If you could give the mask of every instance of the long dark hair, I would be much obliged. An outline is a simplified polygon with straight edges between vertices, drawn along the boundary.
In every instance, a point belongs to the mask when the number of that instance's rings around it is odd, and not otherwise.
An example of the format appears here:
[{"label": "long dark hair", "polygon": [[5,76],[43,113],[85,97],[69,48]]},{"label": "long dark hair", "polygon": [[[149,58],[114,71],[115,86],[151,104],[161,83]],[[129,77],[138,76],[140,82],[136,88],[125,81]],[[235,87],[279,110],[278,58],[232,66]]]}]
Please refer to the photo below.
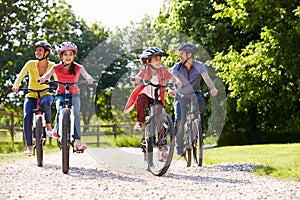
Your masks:
[{"label": "long dark hair", "polygon": [[[68,70],[69,73],[73,75],[76,75],[76,71],[75,70],[76,65],[73,61],[70,65],[70,68]],[[65,66],[63,62],[62,61],[62,66]]]},{"label": "long dark hair", "polygon": [[77,65],[73,62],[72,62],[70,67],[68,71],[70,74],[76,75],[75,66]]}]

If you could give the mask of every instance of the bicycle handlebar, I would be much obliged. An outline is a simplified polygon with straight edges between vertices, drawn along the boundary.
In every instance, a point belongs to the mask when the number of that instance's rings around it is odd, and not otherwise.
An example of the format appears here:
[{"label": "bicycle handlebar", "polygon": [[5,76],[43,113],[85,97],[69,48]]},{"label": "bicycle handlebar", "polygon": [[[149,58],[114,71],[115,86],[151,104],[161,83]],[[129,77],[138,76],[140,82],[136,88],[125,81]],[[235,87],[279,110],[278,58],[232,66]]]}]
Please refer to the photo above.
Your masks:
[{"label": "bicycle handlebar", "polygon": [[190,94],[184,94],[180,92],[179,94],[178,92],[178,94],[180,98],[189,97],[189,98],[193,96],[201,96],[206,98],[210,96],[210,92],[208,91],[204,92],[197,92]]},{"label": "bicycle handlebar", "polygon": [[51,88],[47,88],[40,90],[36,90],[28,88],[20,88],[19,91],[22,91],[26,94],[30,92],[33,92],[40,93],[45,91],[54,92],[55,89],[50,87]]},{"label": "bicycle handlebar", "polygon": [[[140,83],[147,86],[148,85],[150,85],[154,87],[159,89],[160,88],[164,88],[168,87],[169,88],[174,89],[176,88],[174,83],[167,83],[167,85],[155,84],[153,83],[149,80],[141,79],[139,83]],[[131,81],[136,81],[136,80],[135,78],[131,78]]]},{"label": "bicycle handlebar", "polygon": [[47,80],[43,83],[40,84],[45,84],[49,85],[53,84],[51,85],[55,84],[70,85],[68,86],[76,84],[78,85],[81,84],[86,84],[87,82],[86,80],[82,80],[74,82],[66,82],[51,80]]}]

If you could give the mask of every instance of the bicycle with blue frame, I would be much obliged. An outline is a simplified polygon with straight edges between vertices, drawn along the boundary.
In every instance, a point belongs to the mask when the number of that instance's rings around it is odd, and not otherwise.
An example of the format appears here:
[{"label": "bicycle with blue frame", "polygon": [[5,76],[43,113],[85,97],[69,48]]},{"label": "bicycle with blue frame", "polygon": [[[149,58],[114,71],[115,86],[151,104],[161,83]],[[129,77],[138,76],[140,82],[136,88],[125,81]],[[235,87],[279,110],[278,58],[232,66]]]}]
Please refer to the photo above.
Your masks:
[{"label": "bicycle with blue frame", "polygon": [[85,151],[81,150],[76,150],[75,146],[74,145],[74,125],[75,123],[74,108],[72,104],[72,94],[70,94],[70,86],[77,84],[78,85],[87,83],[87,81],[85,80],[74,82],[64,82],[52,80],[48,81],[44,83],[50,85],[55,85],[60,84],[64,85],[64,101],[60,102],[61,110],[60,108],[58,126],[59,127],[58,132],[59,137],[58,140],[60,148],[62,152],[62,170],[65,175],[69,172],[70,146],[72,147],[74,154],[74,152],[78,153],[82,153]]},{"label": "bicycle with blue frame", "polygon": [[40,90],[36,90],[28,88],[20,88],[19,91],[23,91],[25,95],[31,92],[37,93],[37,100],[36,109],[33,109],[33,119],[32,123],[33,133],[33,143],[34,141],[33,150],[33,154],[34,156],[36,151],[37,164],[39,167],[43,166],[43,145],[45,144],[46,140],[46,126],[45,113],[42,109],[41,102],[41,93],[44,92],[48,91],[53,93],[55,89],[50,87],[51,88],[47,88]]}]

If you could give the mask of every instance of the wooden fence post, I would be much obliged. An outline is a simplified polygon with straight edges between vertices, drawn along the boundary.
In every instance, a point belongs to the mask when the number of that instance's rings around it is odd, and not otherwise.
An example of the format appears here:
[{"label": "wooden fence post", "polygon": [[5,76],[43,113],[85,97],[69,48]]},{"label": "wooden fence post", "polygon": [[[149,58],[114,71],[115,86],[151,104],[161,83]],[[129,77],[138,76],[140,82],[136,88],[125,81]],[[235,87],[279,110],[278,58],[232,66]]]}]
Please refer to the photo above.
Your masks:
[{"label": "wooden fence post", "polygon": [[11,121],[10,130],[12,142],[14,143],[14,112],[11,112]]},{"label": "wooden fence post", "polygon": [[100,127],[98,123],[97,124],[97,147],[101,146],[99,145],[100,141],[100,131],[99,128],[100,130],[99,126]]},{"label": "wooden fence post", "polygon": [[115,123],[113,126],[113,131],[115,139],[117,136],[117,125]]}]

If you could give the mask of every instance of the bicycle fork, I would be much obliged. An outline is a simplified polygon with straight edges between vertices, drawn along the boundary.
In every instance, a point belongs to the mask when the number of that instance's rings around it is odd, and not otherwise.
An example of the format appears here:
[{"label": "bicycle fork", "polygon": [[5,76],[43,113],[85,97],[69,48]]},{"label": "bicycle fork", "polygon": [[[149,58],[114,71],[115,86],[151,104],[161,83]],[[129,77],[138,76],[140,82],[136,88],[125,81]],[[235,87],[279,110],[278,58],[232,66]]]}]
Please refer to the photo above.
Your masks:
[{"label": "bicycle fork", "polygon": [[75,116],[74,113],[74,108],[72,105],[71,109],[68,108],[64,108],[60,111],[59,116],[59,129],[58,133],[60,137],[59,138],[58,140],[61,144],[62,134],[63,118],[63,113],[68,110],[70,110],[70,138],[69,137],[70,141],[70,144],[72,144],[74,139],[73,137],[74,133]]},{"label": "bicycle fork", "polygon": [[33,146],[34,148],[33,155],[35,154],[36,144],[36,134],[35,136],[36,130],[35,132],[36,127],[36,123],[41,116],[42,122],[42,133],[41,137],[42,139],[42,144],[45,144],[46,140],[46,126],[45,113],[39,114],[34,113],[33,115],[32,128],[34,130],[33,133],[34,135],[33,140],[34,144]]}]

